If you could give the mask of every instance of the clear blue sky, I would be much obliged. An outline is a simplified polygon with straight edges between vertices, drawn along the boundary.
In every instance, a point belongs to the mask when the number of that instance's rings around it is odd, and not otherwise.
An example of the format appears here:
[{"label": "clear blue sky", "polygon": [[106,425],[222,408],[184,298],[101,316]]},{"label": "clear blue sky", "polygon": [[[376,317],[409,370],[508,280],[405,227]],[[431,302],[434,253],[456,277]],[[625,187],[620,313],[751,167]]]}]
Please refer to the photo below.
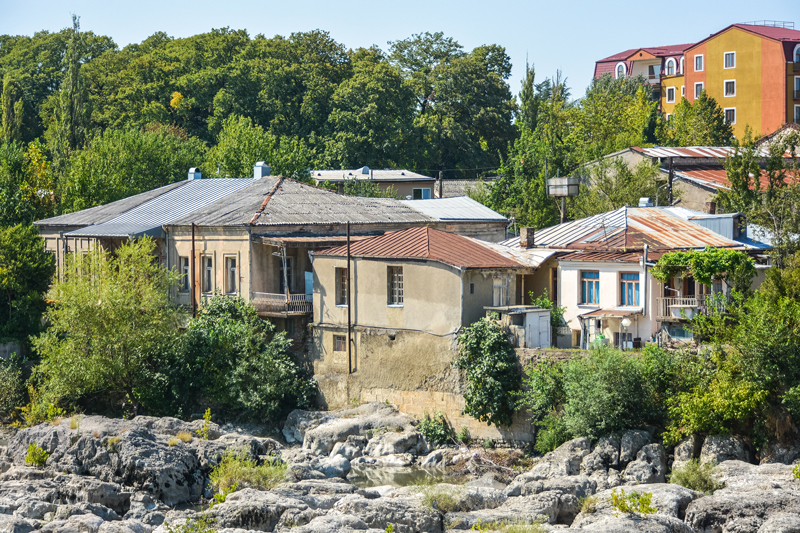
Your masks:
[{"label": "clear blue sky", "polygon": [[406,38],[414,33],[441,31],[457,40],[467,49],[483,44],[496,43],[505,47],[514,65],[511,87],[514,94],[518,92],[526,58],[535,65],[538,79],[552,76],[559,68],[567,78],[574,98],[582,95],[592,76],[594,61],[629,48],[698,41],[732,23],[766,19],[793,21],[800,30],[800,2],[796,0],[675,0],[666,3],[650,0],[511,0],[506,2],[413,0],[386,2],[359,0],[206,1],[182,2],[166,0],[65,0],[0,0],[0,34],[31,34],[40,30],[56,31],[69,25],[72,12],[80,16],[82,29],[111,36],[120,47],[142,40],[159,30],[175,37],[184,37],[222,27],[247,30],[251,36],[261,33],[267,36],[319,29],[328,30],[333,38],[350,48],[365,47],[374,44],[386,50],[388,41]]}]

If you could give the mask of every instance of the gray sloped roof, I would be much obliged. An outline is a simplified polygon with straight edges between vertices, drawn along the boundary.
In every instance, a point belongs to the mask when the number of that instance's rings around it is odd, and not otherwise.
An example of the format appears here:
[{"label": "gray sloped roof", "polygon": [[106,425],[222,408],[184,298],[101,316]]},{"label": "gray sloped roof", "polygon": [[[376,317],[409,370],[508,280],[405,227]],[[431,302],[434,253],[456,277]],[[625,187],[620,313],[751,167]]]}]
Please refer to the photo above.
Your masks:
[{"label": "gray sloped roof", "polygon": [[403,204],[413,208],[439,221],[507,221],[505,217],[480,203],[466,196],[461,197],[418,200],[401,200]]},{"label": "gray sloped roof", "polygon": [[[253,225],[258,226],[343,224],[347,222],[354,224],[387,223],[426,223],[438,220],[393,199],[347,196],[285,178],[272,196]],[[207,226],[232,226],[249,224],[275,185],[276,177],[251,181],[249,186],[229,196],[173,221],[171,225],[188,225],[192,223]]]},{"label": "gray sloped roof", "polygon": [[181,182],[182,186],[171,189],[117,216],[99,224],[90,225],[68,233],[70,237],[86,236],[91,237],[123,237],[131,235],[141,235],[162,236],[162,226],[230,195],[252,184],[253,179],[200,179]]},{"label": "gray sloped roof", "polygon": [[104,223],[140,205],[168,192],[183,186],[188,181],[181,181],[132,196],[113,202],[75,212],[36,221],[34,224],[38,226],[83,226]]},{"label": "gray sloped roof", "polygon": [[451,179],[442,181],[443,194],[443,198],[466,196],[468,191],[474,189],[480,183],[482,183],[488,187],[492,186],[496,180],[492,178],[485,178],[481,179]]}]

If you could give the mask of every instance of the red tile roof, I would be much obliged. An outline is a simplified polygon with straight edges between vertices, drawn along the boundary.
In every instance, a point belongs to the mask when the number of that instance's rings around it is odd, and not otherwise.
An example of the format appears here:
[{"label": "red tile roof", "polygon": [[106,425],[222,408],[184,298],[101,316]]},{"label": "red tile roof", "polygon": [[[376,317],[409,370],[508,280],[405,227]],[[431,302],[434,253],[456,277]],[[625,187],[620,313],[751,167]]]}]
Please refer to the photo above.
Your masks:
[{"label": "red tile roof", "polygon": [[[520,268],[525,266],[489,249],[466,237],[425,227],[416,227],[405,230],[388,232],[383,235],[351,243],[351,256],[374,258],[399,259],[428,259],[463,268]],[[346,256],[347,250],[346,245],[324,250],[315,254],[319,256]]]},{"label": "red tile roof", "polygon": [[736,27],[774,40],[783,41],[800,41],[800,31],[791,29],[777,27],[741,24],[733,24],[732,27]]}]

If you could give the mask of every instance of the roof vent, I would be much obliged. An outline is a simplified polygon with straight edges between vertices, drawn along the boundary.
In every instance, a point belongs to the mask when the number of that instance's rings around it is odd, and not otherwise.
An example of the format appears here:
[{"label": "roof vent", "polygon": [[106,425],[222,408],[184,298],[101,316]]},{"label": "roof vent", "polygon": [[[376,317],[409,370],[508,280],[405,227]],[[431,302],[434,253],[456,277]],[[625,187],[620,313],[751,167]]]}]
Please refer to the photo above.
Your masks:
[{"label": "roof vent", "polygon": [[254,170],[253,179],[261,179],[270,176],[271,172],[271,167],[263,161],[258,161],[254,166]]},{"label": "roof vent", "polygon": [[188,180],[197,180],[201,179],[201,173],[199,169],[195,167],[193,167],[189,169],[188,174]]},{"label": "roof vent", "polygon": [[367,175],[370,174],[370,170],[369,167],[365,166],[364,166],[360,169],[361,174]]},{"label": "roof vent", "polygon": [[649,197],[641,197],[639,200],[638,207],[642,208],[647,207],[653,207],[653,204]]}]

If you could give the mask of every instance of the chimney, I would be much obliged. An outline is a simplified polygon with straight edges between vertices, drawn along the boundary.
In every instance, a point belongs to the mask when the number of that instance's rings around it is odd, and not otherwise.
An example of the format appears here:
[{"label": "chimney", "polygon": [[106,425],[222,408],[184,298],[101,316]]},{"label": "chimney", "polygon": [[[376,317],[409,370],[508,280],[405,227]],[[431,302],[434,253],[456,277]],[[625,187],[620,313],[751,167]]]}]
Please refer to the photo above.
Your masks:
[{"label": "chimney", "polygon": [[438,196],[439,198],[443,198],[443,172],[439,171],[438,177],[438,181],[437,186],[438,184]]},{"label": "chimney", "polygon": [[716,214],[716,202],[712,201],[710,201],[705,203],[705,210],[707,214]]},{"label": "chimney", "polygon": [[270,166],[263,161],[260,161],[255,164],[254,168],[254,172],[253,179],[259,179],[270,176],[271,170]]},{"label": "chimney", "polygon": [[534,235],[534,228],[530,227],[521,227],[520,230],[520,248],[526,249],[534,247],[535,242]]},{"label": "chimney", "polygon": [[189,169],[188,174],[188,180],[197,180],[201,179],[201,173],[199,169],[195,167],[193,167]]}]

